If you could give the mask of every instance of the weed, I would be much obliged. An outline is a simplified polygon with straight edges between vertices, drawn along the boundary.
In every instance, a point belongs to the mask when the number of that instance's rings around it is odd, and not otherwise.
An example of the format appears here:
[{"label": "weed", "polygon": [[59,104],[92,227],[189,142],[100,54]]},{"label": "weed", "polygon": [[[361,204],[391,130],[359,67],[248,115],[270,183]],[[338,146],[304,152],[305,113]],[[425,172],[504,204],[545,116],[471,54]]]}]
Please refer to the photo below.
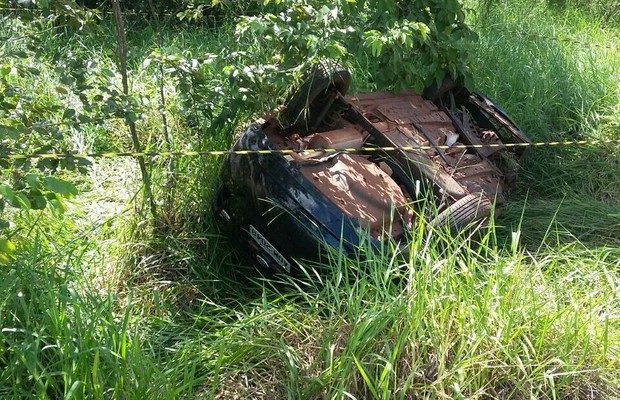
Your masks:
[{"label": "weed", "polygon": [[[476,238],[439,231],[413,237],[406,256],[360,248],[360,259],[348,259],[336,252],[319,263],[299,262],[304,271],[295,276],[269,275],[246,263],[229,240],[219,235],[210,217],[210,201],[218,180],[218,159],[180,158],[174,172],[175,194],[172,206],[161,211],[161,223],[151,228],[135,214],[136,168],[130,160],[97,162],[79,185],[83,193],[68,202],[66,214],[43,211],[16,211],[12,216],[20,227],[16,263],[0,269],[0,398],[391,398],[563,398],[588,399],[620,397],[620,319],[618,315],[620,275],[620,168],[618,148],[532,149],[517,185],[500,217]],[[572,6],[549,8],[546,2],[500,2],[486,11],[477,2],[469,19],[481,37],[476,44],[466,44],[475,86],[499,102],[533,139],[570,139],[576,137],[619,137],[620,65],[616,54],[605,46],[620,38],[618,27],[601,23],[594,14]],[[158,99],[158,71],[143,60],[168,55],[169,68],[187,67],[204,88],[213,89],[229,80],[220,63],[202,63],[207,56],[237,46],[233,28],[174,25],[159,33],[131,18],[128,22],[129,63],[134,91],[143,99]],[[252,106],[211,125],[211,120],[227,107],[223,98],[214,98],[208,112],[196,107],[202,99],[188,89],[192,82],[168,70],[164,84],[173,150],[226,149],[243,123],[274,103],[273,92],[251,102]],[[46,73],[20,84],[52,93],[58,84],[53,61],[67,55],[94,60],[92,76],[113,68],[114,28],[103,20],[94,35],[63,32],[45,37],[36,61]],[[77,146],[99,150],[126,149],[129,144],[119,122],[110,120],[71,136]],[[142,102],[137,134],[154,148],[163,142],[158,101]],[[357,89],[383,89],[373,57],[361,57],[352,64]],[[166,160],[150,160],[156,196],[167,190]],[[19,35],[3,26],[0,35]],[[426,231],[424,220],[415,231]]]}]

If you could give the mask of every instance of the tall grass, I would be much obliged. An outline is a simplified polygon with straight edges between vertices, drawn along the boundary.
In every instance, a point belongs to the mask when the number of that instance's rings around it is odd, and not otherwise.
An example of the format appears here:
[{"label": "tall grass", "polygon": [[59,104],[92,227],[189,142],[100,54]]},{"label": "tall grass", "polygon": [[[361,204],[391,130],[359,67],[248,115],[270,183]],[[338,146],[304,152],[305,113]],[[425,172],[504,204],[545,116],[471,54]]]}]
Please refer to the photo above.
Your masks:
[{"label": "tall grass", "polygon": [[[474,86],[502,104],[533,140],[558,140],[612,138],[620,137],[618,121],[620,98],[620,61],[617,45],[620,41],[620,29],[593,17],[579,8],[549,7],[547,1],[529,2],[486,2],[492,5],[471,16],[481,39],[471,47]],[[620,169],[618,148],[613,146],[597,147],[574,147],[555,149],[539,149],[531,152],[521,177],[522,183],[512,197],[502,223],[510,224],[523,213],[523,230],[525,237],[540,241],[549,223],[557,233],[554,238],[564,242],[581,241],[600,246],[609,245],[617,246],[620,229],[619,209]]]},{"label": "tall grass", "polygon": [[[180,159],[177,166],[175,207],[162,215],[163,223],[154,233],[126,206],[138,184],[125,176],[136,172],[128,163],[100,163],[67,216],[28,213],[18,216],[23,239],[17,263],[0,271],[0,398],[226,398],[482,398],[606,399],[620,397],[620,273],[620,164],[616,147],[533,150],[502,217],[476,239],[438,231],[414,236],[408,254],[376,253],[362,247],[360,260],[349,260],[336,253],[321,264],[302,263],[304,272],[294,277],[268,275],[244,262],[228,239],[219,235],[209,216],[209,202],[217,181],[218,159]],[[469,49],[475,86],[498,101],[533,139],[619,137],[620,61],[606,46],[620,40],[620,31],[575,8],[548,8],[546,2],[499,2],[489,10],[480,8],[471,17],[481,39]],[[166,88],[175,149],[226,149],[239,122],[260,110],[248,109],[236,120],[214,129],[188,124],[174,80],[168,77]],[[202,54],[235,44],[232,30],[174,28],[162,33],[165,52]],[[51,37],[41,64],[70,51],[86,51],[104,67],[113,64],[113,31],[104,24],[96,37]],[[135,90],[156,99],[156,71],[141,70],[142,61],[156,47],[152,30],[135,28],[129,33]],[[103,149],[123,148],[127,141],[119,126],[110,124],[109,131],[86,131],[83,145]],[[160,117],[155,104],[137,126],[143,138],[159,134]],[[374,88],[371,60],[360,60],[354,72],[359,88]],[[214,83],[228,79],[214,65],[208,76]],[[53,72],[48,79],[31,84],[54,91]],[[154,165],[156,183],[164,182],[163,168]],[[571,39],[562,42],[537,36]],[[421,220],[415,231],[427,230]]]}]

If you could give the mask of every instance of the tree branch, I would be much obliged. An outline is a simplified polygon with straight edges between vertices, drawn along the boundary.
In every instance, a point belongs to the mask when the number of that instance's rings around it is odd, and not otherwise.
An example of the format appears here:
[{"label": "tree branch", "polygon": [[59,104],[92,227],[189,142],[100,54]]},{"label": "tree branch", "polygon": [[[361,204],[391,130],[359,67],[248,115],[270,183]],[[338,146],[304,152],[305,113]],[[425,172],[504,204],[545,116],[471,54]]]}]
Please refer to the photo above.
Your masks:
[{"label": "tree branch", "polygon": [[[111,0],[114,15],[116,24],[116,28],[119,62],[119,66],[122,79],[123,93],[128,100],[130,94],[128,81],[127,64],[127,45],[122,12],[120,7],[119,0]],[[156,206],[152,191],[150,176],[149,172],[147,168],[145,158],[141,156],[138,160],[144,186],[145,201],[149,203],[152,218],[156,219],[157,214]],[[142,152],[142,148],[137,133],[135,123],[130,119],[126,117],[126,122],[129,128],[130,133],[133,146],[135,152]]]}]

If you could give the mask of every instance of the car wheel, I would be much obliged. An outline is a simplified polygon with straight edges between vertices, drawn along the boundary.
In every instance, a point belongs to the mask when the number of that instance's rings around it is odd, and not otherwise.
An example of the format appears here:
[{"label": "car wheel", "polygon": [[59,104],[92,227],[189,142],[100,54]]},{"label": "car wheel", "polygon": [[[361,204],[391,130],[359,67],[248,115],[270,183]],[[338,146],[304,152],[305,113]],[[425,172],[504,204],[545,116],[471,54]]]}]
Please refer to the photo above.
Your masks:
[{"label": "car wheel", "polygon": [[424,89],[423,94],[424,98],[436,103],[445,97],[449,92],[461,87],[463,86],[449,77],[445,77],[440,86],[437,85],[437,83],[434,83]]},{"label": "car wheel", "polygon": [[483,195],[477,195],[471,194],[462,198],[454,203],[429,222],[430,226],[436,228],[442,227],[448,225],[454,229],[463,229],[469,227],[472,223],[480,221],[490,216],[492,207],[491,203],[487,197]]},{"label": "car wheel", "polygon": [[285,128],[292,128],[310,132],[317,129],[326,120],[333,119],[333,114],[337,108],[334,104],[337,94],[346,95],[351,82],[351,74],[342,66],[334,62],[322,61],[312,69],[299,89],[295,91],[287,103],[285,111],[283,111],[282,118]]}]

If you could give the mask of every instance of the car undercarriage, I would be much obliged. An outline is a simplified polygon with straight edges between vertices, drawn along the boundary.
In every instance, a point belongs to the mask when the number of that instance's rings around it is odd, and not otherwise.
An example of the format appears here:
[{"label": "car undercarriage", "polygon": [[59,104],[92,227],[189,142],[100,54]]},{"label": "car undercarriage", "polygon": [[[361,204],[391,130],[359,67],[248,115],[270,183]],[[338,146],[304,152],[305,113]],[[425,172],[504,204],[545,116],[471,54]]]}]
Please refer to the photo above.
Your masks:
[{"label": "car undercarriage", "polygon": [[321,246],[327,245],[351,253],[367,235],[378,247],[387,240],[406,244],[416,218],[427,218],[431,227],[449,226],[455,229],[467,229],[499,212],[514,181],[523,157],[523,149],[505,147],[505,143],[528,142],[527,138],[501,109],[484,96],[451,82],[424,92],[425,96],[412,92],[376,92],[346,96],[349,74],[339,69],[328,71],[323,66],[285,105],[252,124],[238,139],[234,150],[293,149],[289,154],[228,155],[222,171],[223,184],[217,195],[214,210],[232,237],[240,238],[260,265],[290,272],[295,258],[316,258]]}]

